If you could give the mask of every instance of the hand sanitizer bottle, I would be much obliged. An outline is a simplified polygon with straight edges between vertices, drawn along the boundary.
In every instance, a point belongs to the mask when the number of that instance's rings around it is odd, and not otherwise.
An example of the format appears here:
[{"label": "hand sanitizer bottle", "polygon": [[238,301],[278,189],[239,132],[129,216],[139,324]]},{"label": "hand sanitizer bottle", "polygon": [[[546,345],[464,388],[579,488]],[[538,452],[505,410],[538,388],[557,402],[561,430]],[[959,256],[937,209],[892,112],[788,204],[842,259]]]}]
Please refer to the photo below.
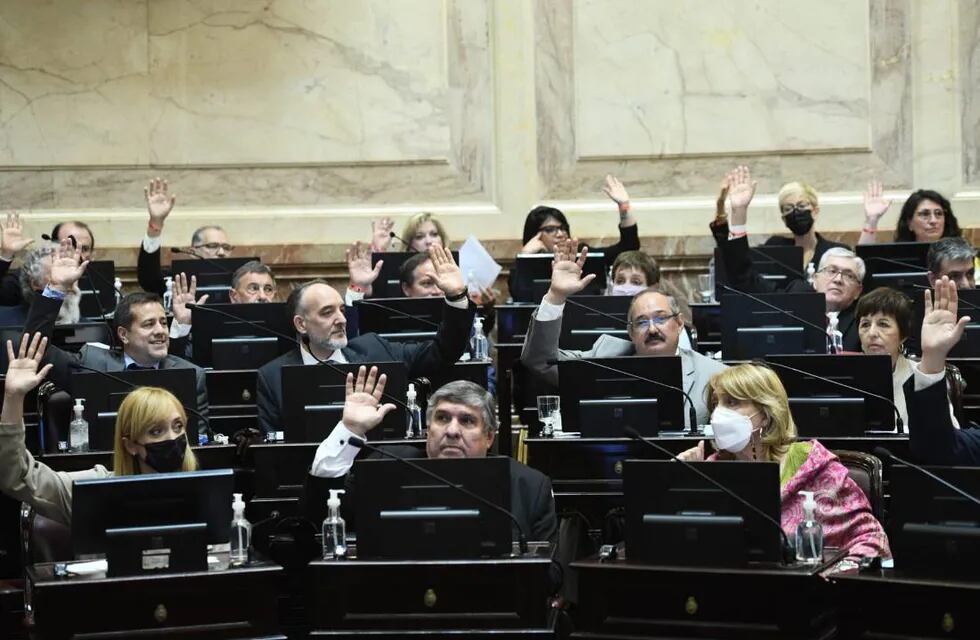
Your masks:
[{"label": "hand sanitizer bottle", "polygon": [[483,331],[483,318],[478,315],[474,317],[473,328],[473,335],[471,339],[472,355],[472,361],[484,362],[489,359],[488,355],[489,347],[488,340]]},{"label": "hand sanitizer bottle", "polygon": [[797,528],[795,544],[797,561],[806,564],[819,564],[823,559],[823,534],[822,525],[816,521],[815,516],[816,505],[813,491],[800,491],[799,493],[804,496],[804,518]]},{"label": "hand sanitizer bottle", "polygon": [[173,278],[169,276],[165,278],[165,291],[163,297],[163,305],[166,313],[170,313],[172,310],[173,284]]},{"label": "hand sanitizer bottle", "polygon": [[230,566],[242,566],[248,562],[251,530],[251,525],[244,517],[245,504],[242,499],[242,493],[233,493],[233,519],[231,524],[230,541]]},{"label": "hand sanitizer bottle", "polygon": [[322,524],[322,559],[343,559],[347,557],[345,521],[340,516],[339,510],[341,505],[339,494],[345,494],[344,490],[331,489],[328,504],[329,513]]},{"label": "hand sanitizer bottle", "polygon": [[83,416],[85,398],[76,398],[73,410],[74,417],[69,426],[69,438],[70,450],[74,452],[84,452],[89,450],[89,425]]},{"label": "hand sanitizer bottle", "polygon": [[122,291],[123,284],[120,278],[116,277],[113,284],[115,300],[116,307],[119,304],[123,296]]},{"label": "hand sanitizer bottle", "polygon": [[406,439],[423,436],[422,425],[422,417],[421,410],[417,402],[417,394],[414,383],[409,383],[406,398]]},{"label": "hand sanitizer bottle", "polygon": [[815,278],[815,273],[816,271],[814,263],[810,261],[807,266],[806,271],[806,278],[808,283],[812,286]]},{"label": "hand sanitizer bottle", "polygon": [[827,354],[839,354],[843,352],[842,333],[839,329],[839,321],[837,312],[828,312],[827,341]]}]

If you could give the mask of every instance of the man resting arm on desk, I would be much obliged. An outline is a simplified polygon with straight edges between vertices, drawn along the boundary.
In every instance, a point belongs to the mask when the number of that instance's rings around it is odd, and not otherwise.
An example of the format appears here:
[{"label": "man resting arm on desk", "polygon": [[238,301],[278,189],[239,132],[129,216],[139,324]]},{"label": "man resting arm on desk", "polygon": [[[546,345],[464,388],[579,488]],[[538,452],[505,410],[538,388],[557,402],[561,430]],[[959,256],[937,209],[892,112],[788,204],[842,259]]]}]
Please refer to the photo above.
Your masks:
[{"label": "man resting arm on desk", "polygon": [[[496,434],[497,420],[493,398],[487,391],[475,383],[459,380],[447,384],[435,391],[429,399],[426,421],[428,425],[425,458],[481,458],[487,456]],[[311,469],[311,474],[321,478],[336,478],[338,488],[347,485],[348,492],[345,502],[352,504],[350,483],[345,482],[359,450],[348,443],[351,437],[365,439],[368,432],[379,424],[387,413],[395,409],[393,404],[381,404],[386,378],[385,374],[378,375],[377,366],[368,371],[361,365],[356,379],[349,372],[346,384],[346,397],[342,419],[318,448]],[[527,532],[529,540],[557,541],[558,526],[550,480],[547,476],[510,458],[511,510]],[[390,446],[385,449],[400,457],[420,458],[419,450],[411,446]]]}]

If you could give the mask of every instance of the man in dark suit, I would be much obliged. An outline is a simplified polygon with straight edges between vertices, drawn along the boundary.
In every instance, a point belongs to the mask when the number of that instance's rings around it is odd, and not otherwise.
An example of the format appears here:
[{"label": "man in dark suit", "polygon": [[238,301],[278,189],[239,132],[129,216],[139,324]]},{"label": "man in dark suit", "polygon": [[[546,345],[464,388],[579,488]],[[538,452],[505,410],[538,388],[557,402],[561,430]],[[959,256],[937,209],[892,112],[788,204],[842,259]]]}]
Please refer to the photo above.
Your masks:
[{"label": "man in dark suit", "polygon": [[[62,389],[69,389],[72,362],[106,372],[114,372],[132,369],[162,369],[189,368],[195,370],[197,387],[197,410],[206,415],[208,405],[204,370],[192,363],[170,354],[167,319],[160,296],[152,293],[140,292],[126,295],[116,307],[114,318],[116,337],[122,350],[112,350],[92,345],[85,345],[76,356],[53,346],[48,349],[44,360],[53,364],[50,379]],[[80,253],[67,240],[62,242],[52,262],[50,282],[41,295],[34,297],[27,317],[25,332],[38,332],[51,339],[55,321],[65,295],[75,284],[84,272],[88,262],[81,262]],[[200,424],[202,432],[206,430],[205,425]]]},{"label": "man in dark suit", "polygon": [[[434,392],[429,401],[426,420],[428,426],[425,458],[482,458],[487,456],[496,434],[497,420],[493,398],[490,393],[475,383],[459,380],[444,385]],[[348,443],[351,437],[364,439],[367,433],[381,422],[385,415],[396,408],[394,404],[381,404],[386,378],[383,373],[379,378],[376,366],[367,371],[362,365],[355,380],[353,374],[348,374],[346,396],[342,419],[317,449],[311,469],[312,476],[329,479],[330,488],[354,487],[348,476],[359,450]],[[558,526],[550,478],[508,457],[510,465],[511,495],[510,508],[529,539],[556,542]],[[423,457],[415,446],[385,447],[386,451],[407,458]],[[349,492],[344,500],[348,504],[355,504]]]},{"label": "man in dark suit", "polygon": [[475,309],[467,298],[467,289],[461,272],[448,249],[436,245],[430,249],[437,285],[445,295],[444,317],[434,340],[412,343],[391,342],[373,333],[364,334],[347,341],[343,296],[323,280],[312,281],[294,289],[287,300],[286,309],[301,340],[301,346],[259,368],[257,378],[257,403],[259,426],[265,432],[282,431],[282,367],[289,365],[313,365],[323,361],[342,363],[405,361],[409,378],[427,377],[431,378],[457,361],[467,347]]}]

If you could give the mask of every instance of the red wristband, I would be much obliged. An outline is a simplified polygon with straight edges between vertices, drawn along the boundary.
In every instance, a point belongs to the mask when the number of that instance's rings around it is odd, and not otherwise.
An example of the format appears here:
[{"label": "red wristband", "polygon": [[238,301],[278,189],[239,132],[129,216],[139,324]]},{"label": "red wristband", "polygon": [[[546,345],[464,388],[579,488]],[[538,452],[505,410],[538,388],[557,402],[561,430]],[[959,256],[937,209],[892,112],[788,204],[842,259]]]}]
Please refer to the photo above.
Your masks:
[{"label": "red wristband", "polygon": [[152,221],[152,220],[148,222],[148,229],[155,232],[159,232],[162,231],[162,227],[156,224]]},{"label": "red wristband", "polygon": [[864,229],[863,227],[863,232],[871,234],[875,234],[877,230],[878,229],[873,229],[866,227]]},{"label": "red wristband", "polygon": [[354,283],[349,283],[348,288],[353,291],[359,293],[367,293],[368,288],[360,286]]}]

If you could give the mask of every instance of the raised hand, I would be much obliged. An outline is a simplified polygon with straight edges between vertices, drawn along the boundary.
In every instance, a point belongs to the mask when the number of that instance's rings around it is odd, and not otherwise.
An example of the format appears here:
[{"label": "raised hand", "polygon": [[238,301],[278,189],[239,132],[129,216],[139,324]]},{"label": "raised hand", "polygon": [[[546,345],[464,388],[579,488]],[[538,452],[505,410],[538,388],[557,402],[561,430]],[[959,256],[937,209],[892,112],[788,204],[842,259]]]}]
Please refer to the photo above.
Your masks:
[{"label": "raised hand", "polygon": [[577,240],[572,237],[555,242],[551,283],[545,298],[550,304],[563,304],[568,296],[579,293],[595,278],[595,274],[581,275],[587,257],[588,249],[584,247],[576,259]]},{"label": "raised hand", "polygon": [[4,391],[7,399],[21,398],[40,384],[54,365],[48,364],[38,370],[39,366],[43,358],[47,343],[47,339],[38,332],[31,336],[27,334],[23,334],[17,355],[15,356],[11,339],[6,341],[6,346],[9,365],[4,382]]},{"label": "raised hand", "polygon": [[690,462],[700,461],[704,461],[706,457],[705,452],[705,444],[703,440],[696,446],[677,454],[677,457],[682,460]]},{"label": "raised hand", "polygon": [[494,307],[497,299],[497,294],[500,293],[493,290],[480,287],[478,291],[469,293],[470,299],[478,306],[488,309]]},{"label": "raised hand", "polygon": [[174,280],[173,284],[172,311],[174,319],[181,325],[192,326],[192,310],[187,308],[186,304],[203,304],[207,301],[209,294],[203,295],[200,299],[196,299],[196,276],[192,275],[189,286],[187,281],[186,274],[180,272]]},{"label": "raised hand", "polygon": [[73,246],[70,238],[66,238],[61,241],[52,258],[49,280],[51,287],[64,293],[72,289],[75,283],[80,279],[90,261],[81,262],[81,251]]},{"label": "raised hand", "polygon": [[745,166],[739,166],[730,173],[730,184],[728,197],[732,208],[732,224],[737,225],[744,225],[747,218],[747,209],[753,198],[757,185],[753,180],[749,168]]},{"label": "raised hand", "polygon": [[383,265],[384,260],[379,260],[377,264],[372,269],[371,262],[371,256],[372,252],[370,247],[362,246],[362,242],[356,241],[346,252],[346,257],[350,278],[351,285],[355,285],[362,288],[369,288],[377,278]]},{"label": "raised hand", "polygon": [[883,196],[883,186],[881,182],[873,180],[868,182],[863,198],[864,208],[866,219],[866,226],[869,228],[876,228],[879,220],[887,211],[890,206],[891,201]]},{"label": "raised hand", "polygon": [[393,240],[391,235],[395,222],[390,217],[385,217],[380,220],[372,220],[372,237],[371,248],[377,252],[384,252],[389,251]]},{"label": "raised hand", "polygon": [[18,213],[8,213],[4,222],[0,223],[0,229],[2,229],[2,239],[0,239],[0,257],[9,262],[18,254],[35,241],[29,238],[25,238],[23,234],[22,224]]},{"label": "raised hand", "polygon": [[381,405],[381,400],[387,380],[385,373],[378,376],[378,369],[374,365],[368,372],[365,366],[360,366],[355,380],[353,373],[348,373],[346,378],[345,401],[342,417],[342,423],[353,433],[362,436],[379,424],[388,413],[396,409],[396,405],[389,403]]},{"label": "raised hand", "polygon": [[465,293],[467,289],[461,269],[456,263],[449,248],[438,245],[434,245],[429,248],[429,256],[434,265],[436,284],[447,297],[454,297],[461,293]]},{"label": "raised hand", "polygon": [[924,373],[939,373],[945,369],[945,360],[948,353],[961,338],[966,325],[970,320],[969,315],[957,320],[958,294],[956,286],[946,275],[934,282],[935,294],[928,290],[924,290],[924,315],[920,339],[922,351],[922,359],[919,369]]},{"label": "raised hand", "polygon": [[544,232],[539,232],[529,240],[522,248],[520,252],[522,253],[531,254],[542,253],[548,251],[543,241]]},{"label": "raised hand", "polygon": [[720,182],[718,199],[716,201],[716,211],[715,224],[724,223],[727,219],[727,213],[725,209],[725,204],[727,200],[732,181],[732,171],[728,171]]},{"label": "raised hand", "polygon": [[606,175],[603,190],[604,193],[621,207],[628,204],[630,200],[629,195],[622,182],[612,175]]},{"label": "raised hand", "polygon": [[155,225],[159,231],[173,208],[177,197],[168,193],[168,184],[166,180],[157,178],[150,181],[144,190],[151,227]]}]

